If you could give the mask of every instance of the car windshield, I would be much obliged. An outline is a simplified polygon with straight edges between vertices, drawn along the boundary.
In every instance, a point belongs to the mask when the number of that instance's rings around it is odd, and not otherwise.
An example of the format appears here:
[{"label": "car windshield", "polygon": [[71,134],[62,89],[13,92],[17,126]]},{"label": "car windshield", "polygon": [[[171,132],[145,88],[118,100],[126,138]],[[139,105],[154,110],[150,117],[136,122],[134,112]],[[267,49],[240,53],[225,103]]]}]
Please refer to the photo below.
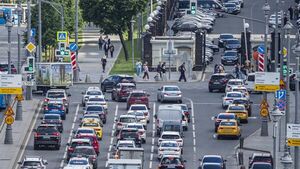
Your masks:
[{"label": "car windshield", "polygon": [[220,39],[229,39],[233,38],[233,35],[220,35]]},{"label": "car windshield", "polygon": [[143,126],[141,125],[127,125],[127,128],[134,128],[139,129],[143,129]]},{"label": "car windshield", "polygon": [[[230,44],[238,44],[241,43],[237,40],[228,40],[227,43]],[[233,3],[233,5],[234,5],[234,4]]]},{"label": "car windshield", "polygon": [[137,135],[136,131],[122,131],[121,133],[121,137],[124,138],[136,138],[137,136]]},{"label": "car windshield", "polygon": [[64,98],[64,93],[62,92],[48,92],[48,93],[47,97],[50,98]]},{"label": "car windshield", "polygon": [[243,110],[246,109],[242,106],[231,106],[227,109],[232,110]]},{"label": "car windshield", "polygon": [[163,142],[163,144],[162,142],[160,146],[163,147],[176,147],[179,145],[177,143],[171,142]]},{"label": "car windshield", "polygon": [[74,147],[72,148],[79,146],[89,146],[91,145],[87,142],[72,142],[71,147]]},{"label": "car windshield", "polygon": [[165,157],[167,158],[163,158],[161,162],[161,164],[177,164],[175,165],[181,164],[181,162],[179,158],[169,157]]},{"label": "car windshield", "polygon": [[83,123],[82,127],[99,127],[99,124],[97,123]]},{"label": "car windshield", "polygon": [[37,161],[24,161],[23,166],[41,166],[41,162]]},{"label": "car windshield", "polygon": [[76,148],[74,152],[74,153],[78,154],[91,155],[95,155],[94,149],[92,148]]},{"label": "car windshield", "polygon": [[203,167],[203,169],[221,169],[223,168],[219,165],[209,164],[205,164]]},{"label": "car windshield", "polygon": [[236,56],[237,54],[237,52],[235,51],[227,51],[229,52],[225,52],[224,56]]},{"label": "car windshield", "polygon": [[180,138],[179,135],[175,135],[165,134],[166,135],[162,135],[162,139],[179,139]]},{"label": "car windshield", "polygon": [[45,126],[41,126],[37,128],[37,133],[53,133],[57,132],[56,128],[52,126],[51,127],[49,126],[50,127]]},{"label": "car windshield", "polygon": [[102,102],[106,100],[103,98],[89,98],[89,101],[97,101]]},{"label": "car windshield", "polygon": [[54,104],[50,103],[49,105],[48,103],[48,108],[51,109],[61,109],[62,105],[63,104]]},{"label": "car windshield", "polygon": [[228,92],[227,97],[242,97],[242,94],[240,93],[229,93]]},{"label": "car windshield", "polygon": [[164,127],[164,131],[180,131],[181,126],[179,125],[165,125]]},{"label": "car windshield", "polygon": [[103,107],[101,106],[88,106],[86,110],[87,111],[103,111]]},{"label": "car windshield", "polygon": [[147,107],[143,105],[141,106],[131,106],[131,108],[129,109],[134,110],[148,110],[145,108]]},{"label": "car windshield", "polygon": [[71,165],[87,165],[88,163],[88,161],[86,160],[80,160],[78,159],[74,160],[76,159],[72,160],[72,158],[69,163]]},{"label": "car windshield", "polygon": [[144,93],[133,93],[132,92],[131,97],[145,97],[147,95]]},{"label": "car windshield", "polygon": [[87,95],[102,95],[102,92],[100,91],[89,91],[88,90]]},{"label": "car windshield", "polygon": [[219,114],[218,119],[235,119],[235,116],[233,115],[220,115]]},{"label": "car windshield", "polygon": [[218,157],[207,157],[205,158],[204,158],[202,162],[205,163],[222,163],[222,159]]},{"label": "car windshield", "polygon": [[222,121],[220,124],[220,126],[235,126],[235,122],[231,122],[225,121],[226,122]]},{"label": "car windshield", "polygon": [[253,164],[253,165],[252,169],[272,169],[272,166],[269,164]]},{"label": "car windshield", "polygon": [[229,80],[228,85],[241,85],[244,84],[240,81],[230,81]]},{"label": "car windshield", "polygon": [[132,123],[136,121],[135,118],[131,118],[127,117],[125,118],[120,118],[119,122],[120,121],[122,123]]},{"label": "car windshield", "polygon": [[225,3],[225,5],[223,6],[228,7],[236,7],[236,5],[232,3]]},{"label": "car windshield", "polygon": [[165,89],[164,87],[165,91],[179,91],[179,88],[177,87],[165,87]]},{"label": "car windshield", "polygon": [[93,130],[83,129],[79,129],[81,130],[77,130],[77,134],[88,133],[93,134],[94,133]]},{"label": "car windshield", "polygon": [[45,115],[44,119],[46,120],[50,119],[48,120],[59,120],[60,118],[59,119],[60,116],[46,115]]}]

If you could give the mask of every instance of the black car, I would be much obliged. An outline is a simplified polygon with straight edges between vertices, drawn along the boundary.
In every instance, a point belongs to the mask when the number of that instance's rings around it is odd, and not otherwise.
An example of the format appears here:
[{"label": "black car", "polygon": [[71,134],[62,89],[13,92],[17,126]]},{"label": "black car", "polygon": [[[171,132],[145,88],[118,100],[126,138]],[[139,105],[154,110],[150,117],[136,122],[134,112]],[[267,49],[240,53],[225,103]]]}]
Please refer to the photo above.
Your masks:
[{"label": "black car", "polygon": [[133,76],[127,75],[111,75],[104,79],[101,83],[101,89],[104,93],[105,92],[108,90],[112,90],[117,84],[122,83],[132,83],[136,84],[135,83]]},{"label": "black car", "polygon": [[[289,83],[289,87],[291,91],[295,91],[296,87],[296,78],[297,78],[295,73],[293,73],[292,75],[291,73],[289,80],[290,80]],[[300,89],[300,80],[299,82],[299,91]]]},{"label": "black car", "polygon": [[225,50],[237,50],[239,53],[241,49],[241,44],[239,40],[237,39],[229,39],[227,40],[226,40],[225,44],[224,48],[225,46]]},{"label": "black car", "polygon": [[142,140],[139,133],[138,129],[134,128],[123,128],[119,133],[117,139],[118,140],[133,140],[135,143],[137,147],[141,147],[142,141]]},{"label": "black car", "polygon": [[63,131],[63,122],[60,115],[58,114],[45,114],[44,117],[40,118],[42,119],[42,122],[40,123],[45,124],[52,124],[56,125],[58,130],[62,133]]},{"label": "black car", "polygon": [[206,47],[207,47],[213,50],[213,52],[219,52],[219,47],[217,45],[210,43],[206,43]]},{"label": "black car", "polygon": [[221,63],[224,65],[233,65],[237,64],[239,59],[239,55],[237,51],[231,50],[229,51],[225,51],[224,55],[221,58]]},{"label": "black car", "polygon": [[220,35],[218,39],[218,46],[221,48],[223,48],[225,43],[228,39],[233,39],[234,38],[232,34],[220,34]]},{"label": "black car", "polygon": [[34,150],[36,150],[40,148],[40,146],[54,146],[55,149],[58,150],[60,149],[61,143],[61,135],[56,126],[57,125],[49,124],[40,124],[34,131]]},{"label": "black car", "polygon": [[226,85],[229,80],[229,79],[233,79],[235,78],[232,74],[228,73],[217,73],[212,75],[209,81],[209,87],[208,85],[209,91],[209,92],[213,92],[213,90],[225,91]]},{"label": "black car", "polygon": [[224,7],[226,8],[226,12],[230,14],[235,14],[235,15],[239,13],[240,13],[240,11],[235,3],[224,3]]},{"label": "black car", "polygon": [[74,151],[71,155],[71,157],[76,157],[78,156],[87,157],[89,160],[93,165],[93,169],[97,169],[97,155],[93,147],[91,146],[78,146],[76,147],[75,147]]}]

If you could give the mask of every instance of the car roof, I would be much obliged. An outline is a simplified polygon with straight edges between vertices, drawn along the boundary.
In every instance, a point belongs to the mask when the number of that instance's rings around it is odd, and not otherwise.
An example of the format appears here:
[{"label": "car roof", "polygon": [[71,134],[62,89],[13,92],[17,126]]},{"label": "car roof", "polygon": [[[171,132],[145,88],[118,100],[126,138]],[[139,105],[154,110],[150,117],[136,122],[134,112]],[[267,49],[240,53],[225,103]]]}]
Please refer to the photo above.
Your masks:
[{"label": "car roof", "polygon": [[246,107],[242,104],[230,104],[229,107],[234,106]]},{"label": "car roof", "polygon": [[58,125],[52,124],[41,124],[37,127],[56,127]]},{"label": "car roof", "polygon": [[179,143],[177,141],[173,140],[164,140],[160,143]]},{"label": "car roof", "polygon": [[176,85],[163,85],[163,87],[175,87],[180,88]]},{"label": "car roof", "polygon": [[143,126],[143,124],[139,123],[128,123],[127,126],[133,125],[134,126]]},{"label": "car roof", "polygon": [[241,79],[230,79],[229,82],[243,82],[243,80]]},{"label": "car roof", "polygon": [[163,120],[163,125],[170,124],[177,124],[181,125],[181,122],[179,121],[169,120],[165,120],[164,122]]},{"label": "car roof", "polygon": [[133,77],[133,76],[125,74],[112,74],[114,75],[110,75],[113,76],[126,77]]},{"label": "car roof", "polygon": [[90,140],[89,139],[81,138],[73,138],[71,141],[71,143],[76,142],[90,142]]},{"label": "car roof", "polygon": [[229,116],[234,115],[235,117],[235,114],[233,113],[219,113],[218,116],[220,115],[224,115]]},{"label": "car roof", "polygon": [[81,146],[76,146],[76,149],[79,148],[94,149],[92,146],[83,146],[79,145]]},{"label": "car roof", "polygon": [[90,87],[89,86],[87,90],[89,91],[92,90],[100,90],[100,88],[96,86],[91,86]]},{"label": "car roof", "polygon": [[80,156],[76,156],[78,157],[71,157],[70,160],[88,160],[88,158],[86,157]]},{"label": "car roof", "polygon": [[219,35],[221,36],[232,35],[233,37],[233,34],[229,33],[223,33]]},{"label": "car roof", "polygon": [[179,132],[171,131],[166,131],[162,132],[162,135],[180,135]]},{"label": "car roof", "polygon": [[129,118],[127,117],[131,118],[135,118],[137,116],[133,115],[124,114],[119,116],[121,117],[119,118]]},{"label": "car roof", "polygon": [[244,86],[232,86],[232,89],[248,89]]},{"label": "car roof", "polygon": [[91,128],[87,128],[81,127],[76,130],[90,130],[94,131],[95,130]]},{"label": "car roof", "polygon": [[253,153],[252,156],[265,156],[263,157],[271,156],[271,154],[269,153]]},{"label": "car roof", "polygon": [[44,114],[44,117],[49,116],[53,116],[60,117],[60,115],[58,114]]},{"label": "car roof", "polygon": [[243,94],[240,92],[226,92],[226,96],[228,94]]},{"label": "car roof", "polygon": [[231,74],[229,73],[214,73],[216,74],[212,74],[212,76],[218,76],[223,75],[223,76]]},{"label": "car roof", "polygon": [[146,108],[146,105],[144,104],[132,104],[131,107],[138,106],[145,106]]},{"label": "car roof", "polygon": [[94,96],[90,96],[89,99],[92,98],[103,98],[104,100],[104,95],[92,95]]},{"label": "car roof", "polygon": [[41,161],[42,159],[42,157],[38,156],[25,156],[24,159],[24,161]]},{"label": "car roof", "polygon": [[65,90],[63,89],[51,89],[46,92],[65,92]]},{"label": "car roof", "polygon": [[130,93],[147,93],[143,90],[134,90]]},{"label": "car roof", "polygon": [[204,155],[203,158],[208,158],[212,157],[217,158],[222,158],[222,156],[218,155]]},{"label": "car roof", "polygon": [[180,158],[181,160],[181,156],[173,154],[166,154],[165,156],[164,154],[162,158],[173,157]]},{"label": "car roof", "polygon": [[136,143],[132,140],[118,140],[118,143],[134,143],[132,144]]},{"label": "car roof", "polygon": [[123,130],[122,131],[126,130],[129,131],[138,131],[138,129],[134,128],[129,128],[125,127],[121,129]]},{"label": "car roof", "polygon": [[52,100],[50,99],[47,104],[63,104],[63,101],[61,100]]},{"label": "car roof", "polygon": [[122,86],[135,86],[135,84],[133,83],[118,83]]},{"label": "car roof", "polygon": [[234,119],[225,119],[220,122],[238,122]]}]

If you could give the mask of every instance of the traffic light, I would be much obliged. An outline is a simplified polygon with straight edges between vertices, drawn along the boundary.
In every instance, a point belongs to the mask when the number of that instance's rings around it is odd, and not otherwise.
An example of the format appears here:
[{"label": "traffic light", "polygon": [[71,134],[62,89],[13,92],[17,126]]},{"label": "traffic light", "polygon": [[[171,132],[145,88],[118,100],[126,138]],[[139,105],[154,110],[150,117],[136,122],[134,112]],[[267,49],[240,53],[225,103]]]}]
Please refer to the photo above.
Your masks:
[{"label": "traffic light", "polygon": [[196,14],[197,7],[196,2],[191,2],[191,14],[194,15]]},{"label": "traffic light", "polygon": [[34,63],[35,65],[34,61],[35,63],[35,58],[33,57],[28,57],[27,59],[28,65],[29,72],[30,71],[34,71]]}]

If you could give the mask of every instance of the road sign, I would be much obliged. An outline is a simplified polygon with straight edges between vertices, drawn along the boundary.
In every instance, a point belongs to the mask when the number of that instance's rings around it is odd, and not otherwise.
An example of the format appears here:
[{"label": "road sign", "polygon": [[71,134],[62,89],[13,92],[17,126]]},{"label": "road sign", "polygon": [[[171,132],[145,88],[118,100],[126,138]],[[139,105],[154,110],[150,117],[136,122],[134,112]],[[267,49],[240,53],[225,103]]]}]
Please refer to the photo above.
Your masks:
[{"label": "road sign", "polygon": [[75,52],[71,52],[71,59],[72,69],[75,70],[76,68],[76,53]]},{"label": "road sign", "polygon": [[77,51],[78,47],[76,43],[71,43],[69,46],[70,51],[74,52]]},{"label": "road sign", "polygon": [[284,100],[279,100],[277,103],[277,107],[278,107],[280,111],[285,111],[286,103]]},{"label": "road sign", "polygon": [[57,34],[57,41],[60,42],[67,42],[68,38],[68,32],[64,31],[58,31]]},{"label": "road sign", "polygon": [[36,48],[36,46],[31,42],[30,42],[26,45],[25,49],[26,47],[26,50],[30,52],[31,54]]},{"label": "road sign", "polygon": [[269,113],[268,109],[264,108],[260,110],[260,114],[262,117],[266,117],[270,114]]},{"label": "road sign", "polygon": [[282,53],[283,57],[287,57],[287,48],[283,47]]},{"label": "road sign", "polygon": [[280,83],[280,89],[285,89],[285,83],[281,78]]},{"label": "road sign", "polygon": [[279,72],[255,72],[255,90],[258,91],[275,92],[275,91],[280,89],[279,85],[280,83],[280,76]]},{"label": "road sign", "polygon": [[10,116],[14,115],[14,112],[11,106],[8,106],[8,107],[5,113],[6,116]]},{"label": "road sign", "polygon": [[16,75],[10,74],[1,74],[0,77],[0,94],[22,94],[22,76],[19,74],[14,74]]},{"label": "road sign", "polygon": [[288,123],[287,126],[287,133],[288,145],[291,146],[300,146],[300,124],[294,124]]},{"label": "road sign", "polygon": [[286,98],[286,90],[277,90],[275,95],[275,99],[276,98],[280,100],[285,100]]},{"label": "road sign", "polygon": [[14,122],[14,117],[12,116],[6,116],[5,119],[5,123],[9,125],[13,124]]},{"label": "road sign", "polygon": [[264,54],[265,52],[264,53],[265,49],[264,51],[264,47],[265,46],[261,45],[257,48],[258,53],[260,54]]},{"label": "road sign", "polygon": [[31,37],[35,37],[36,33],[36,28],[31,28],[30,35]]}]

